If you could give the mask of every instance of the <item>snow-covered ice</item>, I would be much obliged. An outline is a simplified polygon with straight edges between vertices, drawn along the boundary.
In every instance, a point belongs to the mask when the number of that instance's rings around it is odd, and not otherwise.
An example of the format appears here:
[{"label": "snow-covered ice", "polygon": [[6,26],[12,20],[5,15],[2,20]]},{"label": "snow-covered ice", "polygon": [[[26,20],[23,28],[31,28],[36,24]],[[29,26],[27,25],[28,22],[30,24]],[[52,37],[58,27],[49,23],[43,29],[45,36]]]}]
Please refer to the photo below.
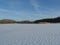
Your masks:
[{"label": "snow-covered ice", "polygon": [[60,45],[60,24],[0,24],[0,45]]}]

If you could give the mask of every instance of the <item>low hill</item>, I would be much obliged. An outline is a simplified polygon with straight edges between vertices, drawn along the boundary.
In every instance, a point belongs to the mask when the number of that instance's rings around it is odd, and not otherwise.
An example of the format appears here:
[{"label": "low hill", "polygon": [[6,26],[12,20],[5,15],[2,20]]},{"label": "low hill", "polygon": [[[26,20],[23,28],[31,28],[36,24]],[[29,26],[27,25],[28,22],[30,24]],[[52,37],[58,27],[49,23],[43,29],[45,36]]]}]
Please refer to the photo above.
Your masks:
[{"label": "low hill", "polygon": [[1,21],[0,19],[0,23],[3,24],[13,23],[17,23],[16,22],[15,20],[7,19],[2,19]]},{"label": "low hill", "polygon": [[16,23],[21,23],[26,24],[24,23],[28,24],[33,23],[32,21],[26,20],[24,21],[16,21]]}]

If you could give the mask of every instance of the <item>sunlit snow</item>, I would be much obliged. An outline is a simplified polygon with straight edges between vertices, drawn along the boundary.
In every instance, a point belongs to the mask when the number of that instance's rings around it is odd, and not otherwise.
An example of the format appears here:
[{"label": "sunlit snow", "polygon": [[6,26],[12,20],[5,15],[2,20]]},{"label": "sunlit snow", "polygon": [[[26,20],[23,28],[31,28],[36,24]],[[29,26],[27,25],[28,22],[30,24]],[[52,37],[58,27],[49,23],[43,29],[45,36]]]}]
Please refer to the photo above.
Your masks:
[{"label": "sunlit snow", "polygon": [[0,24],[0,45],[60,45],[60,24]]}]

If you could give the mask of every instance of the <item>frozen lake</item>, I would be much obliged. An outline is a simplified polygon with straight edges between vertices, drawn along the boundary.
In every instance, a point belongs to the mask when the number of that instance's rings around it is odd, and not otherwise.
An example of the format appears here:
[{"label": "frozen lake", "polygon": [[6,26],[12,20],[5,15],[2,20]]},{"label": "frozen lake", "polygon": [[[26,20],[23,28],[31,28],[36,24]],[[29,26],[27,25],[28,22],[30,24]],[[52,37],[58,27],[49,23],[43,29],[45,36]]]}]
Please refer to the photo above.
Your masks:
[{"label": "frozen lake", "polygon": [[60,24],[0,24],[0,45],[60,45]]}]

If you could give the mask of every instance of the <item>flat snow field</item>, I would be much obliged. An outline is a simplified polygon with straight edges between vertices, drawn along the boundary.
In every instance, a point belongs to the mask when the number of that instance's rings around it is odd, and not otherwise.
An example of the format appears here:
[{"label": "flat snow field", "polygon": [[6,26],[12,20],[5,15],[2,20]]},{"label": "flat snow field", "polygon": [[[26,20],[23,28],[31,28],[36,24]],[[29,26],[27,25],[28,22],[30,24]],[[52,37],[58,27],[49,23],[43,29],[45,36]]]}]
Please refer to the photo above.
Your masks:
[{"label": "flat snow field", "polygon": [[60,24],[0,24],[0,45],[60,45]]}]

